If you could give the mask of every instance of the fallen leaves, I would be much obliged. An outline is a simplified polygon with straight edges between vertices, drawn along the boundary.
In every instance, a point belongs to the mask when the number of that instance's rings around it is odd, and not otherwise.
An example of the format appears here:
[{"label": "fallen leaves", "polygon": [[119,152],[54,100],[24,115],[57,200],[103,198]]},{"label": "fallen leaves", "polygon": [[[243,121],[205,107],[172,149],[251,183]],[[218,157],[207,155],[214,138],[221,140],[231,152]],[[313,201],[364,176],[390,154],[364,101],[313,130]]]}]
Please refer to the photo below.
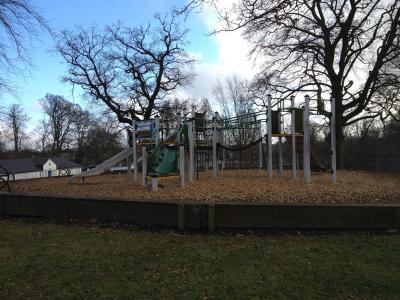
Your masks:
[{"label": "fallen leaves", "polygon": [[65,196],[84,196],[146,200],[184,201],[203,202],[276,202],[281,203],[285,202],[306,203],[400,203],[400,173],[369,172],[357,171],[339,171],[337,184],[332,183],[329,173],[313,174],[312,184],[306,184],[299,173],[298,179],[292,179],[289,171],[285,171],[281,178],[275,173],[273,178],[269,180],[265,171],[253,170],[226,170],[221,172],[218,178],[214,179],[211,172],[199,172],[199,180],[190,185],[186,180],[185,190],[180,190],[178,178],[160,178],[161,188],[156,192],[151,192],[148,188],[129,180],[126,174],[116,174],[95,176],[86,179],[86,184],[68,184],[68,179],[63,177],[18,181],[12,184],[12,190],[22,192],[29,192],[37,194],[49,194]]}]

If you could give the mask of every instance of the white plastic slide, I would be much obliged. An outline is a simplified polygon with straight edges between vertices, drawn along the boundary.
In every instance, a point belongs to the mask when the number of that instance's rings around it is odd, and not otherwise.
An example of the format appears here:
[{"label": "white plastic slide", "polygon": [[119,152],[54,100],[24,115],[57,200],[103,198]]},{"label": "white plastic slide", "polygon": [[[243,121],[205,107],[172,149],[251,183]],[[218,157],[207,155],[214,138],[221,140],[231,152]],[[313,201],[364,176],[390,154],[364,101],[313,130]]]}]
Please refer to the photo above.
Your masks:
[{"label": "white plastic slide", "polygon": [[[105,161],[101,164],[80,174],[73,176],[69,179],[69,182],[72,182],[74,179],[79,178],[84,178],[86,177],[98,175],[104,173],[104,172],[127,158],[132,155],[133,148],[129,147],[109,159]],[[137,161],[141,160],[141,158]]]}]

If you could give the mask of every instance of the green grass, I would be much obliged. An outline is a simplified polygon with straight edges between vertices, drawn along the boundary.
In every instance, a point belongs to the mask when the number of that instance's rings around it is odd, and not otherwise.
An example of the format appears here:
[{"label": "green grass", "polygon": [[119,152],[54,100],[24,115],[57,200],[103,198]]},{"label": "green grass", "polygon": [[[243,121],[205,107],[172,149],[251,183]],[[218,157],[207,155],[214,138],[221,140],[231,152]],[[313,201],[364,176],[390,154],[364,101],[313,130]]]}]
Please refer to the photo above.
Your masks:
[{"label": "green grass", "polygon": [[95,225],[53,224],[54,223],[20,221],[4,218],[0,223],[0,299],[13,299],[17,298],[44,299],[88,298],[93,299],[150,299],[263,299],[267,298],[280,299],[290,298],[297,299],[353,298],[360,299],[397,299],[400,294],[400,236],[359,233],[327,235],[266,235],[262,236],[233,234],[227,235],[210,235],[198,234],[182,235],[169,231],[156,232],[152,231],[105,228]]}]

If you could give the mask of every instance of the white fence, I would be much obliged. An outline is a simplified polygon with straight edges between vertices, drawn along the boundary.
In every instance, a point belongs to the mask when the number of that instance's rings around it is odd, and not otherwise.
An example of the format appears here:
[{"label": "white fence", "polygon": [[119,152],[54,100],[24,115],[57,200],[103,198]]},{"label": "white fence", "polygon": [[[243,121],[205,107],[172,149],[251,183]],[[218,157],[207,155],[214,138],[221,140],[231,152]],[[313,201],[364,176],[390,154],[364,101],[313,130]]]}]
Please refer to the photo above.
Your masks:
[{"label": "white fence", "polygon": [[[10,174],[9,176],[9,180],[12,181],[23,180],[39,178],[44,178],[62,176],[72,175],[76,175],[81,173],[81,168],[72,168],[74,169],[62,170],[42,171],[30,172],[22,173]],[[65,172],[68,171],[68,173]]]}]

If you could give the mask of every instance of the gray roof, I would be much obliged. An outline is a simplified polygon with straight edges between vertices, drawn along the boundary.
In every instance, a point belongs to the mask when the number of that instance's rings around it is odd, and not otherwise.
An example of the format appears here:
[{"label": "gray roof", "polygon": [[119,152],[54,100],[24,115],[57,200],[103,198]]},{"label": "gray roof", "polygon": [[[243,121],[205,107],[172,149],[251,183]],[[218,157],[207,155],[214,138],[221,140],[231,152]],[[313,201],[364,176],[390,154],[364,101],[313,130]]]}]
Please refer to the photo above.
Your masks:
[{"label": "gray roof", "polygon": [[37,171],[41,171],[42,169],[40,168],[34,163],[33,159],[12,159],[10,160],[0,160],[0,166],[1,166],[7,169],[7,170],[10,174],[19,173],[33,172]]},{"label": "gray roof", "polygon": [[42,171],[43,165],[50,159],[57,165],[57,169],[62,169],[79,168],[82,166],[64,158],[58,157],[44,157],[40,158],[15,159],[7,160],[0,160],[0,165],[7,169],[10,174],[31,172]]},{"label": "gray roof", "polygon": [[[58,169],[75,168],[79,168],[83,166],[79,164],[72,161],[66,159],[62,157],[50,157],[51,160],[56,164]],[[45,163],[47,161],[46,159]],[[43,162],[42,166],[44,164]]]}]

